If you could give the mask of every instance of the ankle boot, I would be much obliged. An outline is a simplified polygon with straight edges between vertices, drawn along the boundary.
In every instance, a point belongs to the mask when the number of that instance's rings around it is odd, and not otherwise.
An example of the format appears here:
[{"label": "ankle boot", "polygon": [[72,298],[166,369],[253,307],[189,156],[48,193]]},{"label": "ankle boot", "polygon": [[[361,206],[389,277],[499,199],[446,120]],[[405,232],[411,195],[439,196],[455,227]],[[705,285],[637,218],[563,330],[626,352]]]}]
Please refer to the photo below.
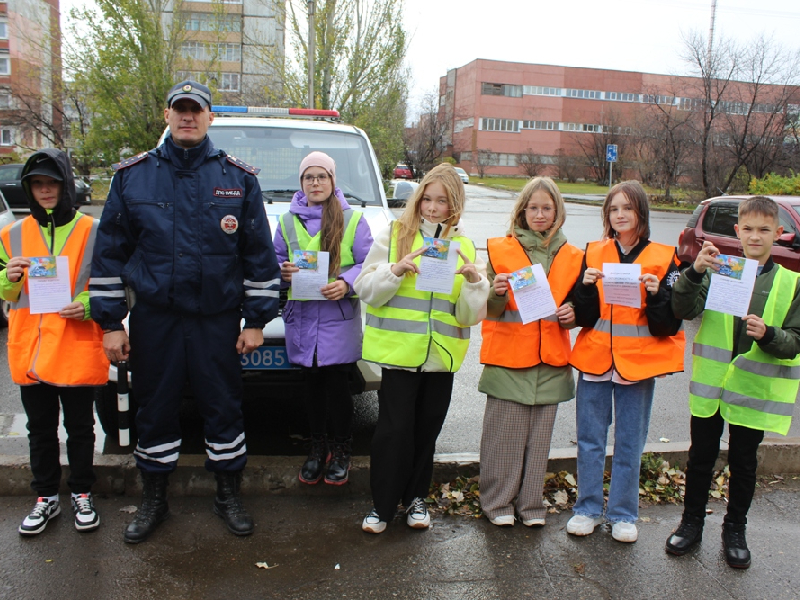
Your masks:
[{"label": "ankle boot", "polygon": [[666,552],[677,556],[681,556],[687,553],[696,545],[701,542],[704,523],[704,519],[701,517],[689,516],[684,514],[681,521],[680,525],[668,539],[665,546]]},{"label": "ankle boot", "polygon": [[320,435],[313,434],[311,440],[311,444],[308,457],[300,469],[299,480],[304,483],[314,485],[322,478],[325,467],[330,455],[328,449],[327,439],[324,434]]},{"label": "ankle boot", "polygon": [[723,527],[722,538],[726,561],[729,566],[734,568],[747,569],[751,563],[751,557],[750,552],[747,546],[745,533],[746,529],[746,524],[728,523],[723,523]]},{"label": "ankle boot", "polygon": [[325,475],[325,483],[333,485],[344,485],[348,480],[349,472],[351,464],[352,442],[352,438],[336,438],[332,446],[332,455],[327,467]]},{"label": "ankle boot", "polygon": [[156,529],[159,524],[168,518],[170,514],[166,496],[166,491],[168,483],[168,473],[154,473],[141,471],[143,490],[142,503],[133,520],[127,527],[124,533],[124,542],[129,543],[138,543],[143,541]]},{"label": "ankle boot", "polygon": [[252,534],[254,530],[254,523],[252,517],[248,514],[241,501],[240,492],[240,487],[242,476],[242,471],[227,471],[215,473],[217,484],[217,494],[214,501],[214,512],[224,520],[229,530],[236,535],[243,536]]}]

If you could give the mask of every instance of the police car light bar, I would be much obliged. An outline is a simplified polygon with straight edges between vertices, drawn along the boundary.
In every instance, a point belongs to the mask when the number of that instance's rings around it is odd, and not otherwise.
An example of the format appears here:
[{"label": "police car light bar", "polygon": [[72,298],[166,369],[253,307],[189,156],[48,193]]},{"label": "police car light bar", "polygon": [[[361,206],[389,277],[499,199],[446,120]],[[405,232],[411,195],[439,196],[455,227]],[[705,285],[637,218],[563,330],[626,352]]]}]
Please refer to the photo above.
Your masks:
[{"label": "police car light bar", "polygon": [[297,108],[257,107],[219,105],[213,105],[211,110],[215,113],[228,113],[247,114],[263,116],[290,116],[312,118],[339,118],[339,112],[335,110],[307,109]]}]

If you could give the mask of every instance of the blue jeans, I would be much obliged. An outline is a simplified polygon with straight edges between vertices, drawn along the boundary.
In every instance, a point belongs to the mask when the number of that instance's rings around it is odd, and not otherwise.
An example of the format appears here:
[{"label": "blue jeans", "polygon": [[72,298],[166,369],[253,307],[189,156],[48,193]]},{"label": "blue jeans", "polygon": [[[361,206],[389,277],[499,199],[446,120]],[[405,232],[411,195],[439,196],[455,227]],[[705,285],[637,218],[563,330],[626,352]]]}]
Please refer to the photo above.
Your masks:
[{"label": "blue jeans", "polygon": [[605,514],[608,521],[612,523],[622,522],[633,523],[638,519],[639,479],[641,457],[647,437],[655,383],[654,377],[629,385],[616,384],[611,381],[595,382],[585,381],[581,374],[577,386],[576,401],[578,499],[573,509],[575,514],[598,518],[603,515],[603,476],[608,429],[612,421],[612,401],[614,410],[615,440],[612,464],[612,475],[607,508]]}]

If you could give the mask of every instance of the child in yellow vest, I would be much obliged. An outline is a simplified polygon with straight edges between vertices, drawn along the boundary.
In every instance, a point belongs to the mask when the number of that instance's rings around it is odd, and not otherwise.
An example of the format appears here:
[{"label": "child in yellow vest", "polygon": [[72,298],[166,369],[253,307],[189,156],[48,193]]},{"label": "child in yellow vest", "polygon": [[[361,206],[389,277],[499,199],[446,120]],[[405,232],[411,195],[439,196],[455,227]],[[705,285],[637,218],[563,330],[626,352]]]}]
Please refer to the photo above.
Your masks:
[{"label": "child in yellow vest", "polygon": [[[35,506],[19,527],[20,535],[32,536],[42,532],[51,518],[61,513],[58,491],[61,477],[60,452],[58,434],[59,402],[63,411],[70,473],[67,483],[72,492],[71,500],[76,530],[83,532],[99,527],[99,517],[94,507],[91,488],[96,479],[93,469],[94,438],[93,387],[106,384],[109,364],[102,349],[102,332],[89,315],[88,278],[97,221],[74,210],[75,188],[71,165],[67,155],[60,150],[46,149],[32,155],[22,169],[22,184],[30,203],[31,215],[2,229],[0,253],[0,296],[12,303],[9,321],[9,360],[12,378],[20,386],[22,403],[28,419],[32,487],[38,496]],[[37,300],[31,291],[33,278],[48,275],[68,278],[71,298],[60,310],[39,312],[32,304]],[[58,264],[58,258],[66,258],[68,265]]]},{"label": "child in yellow vest", "polygon": [[779,222],[779,206],[769,198],[757,196],[739,202],[736,230],[745,257],[758,261],[758,272],[747,315],[742,318],[704,309],[712,272],[720,272],[720,251],[710,242],[705,241],[693,265],[684,271],[673,290],[672,307],[677,317],[690,320],[703,312],[701,326],[693,344],[693,373],[690,388],[691,436],[682,522],[666,543],[666,552],[683,556],[701,541],[707,501],[713,471],[719,452],[724,423],[728,422],[730,475],[727,511],[723,523],[722,540],[728,565],[735,568],[749,568],[752,559],[745,538],[747,515],[755,490],[758,448],[766,430],[784,434],[788,433],[797,392],[800,366],[800,295],[798,291],[799,275],[774,263],[771,257],[772,246],[784,231]]},{"label": "child in yellow vest", "polygon": [[[487,317],[482,328],[481,362],[485,365],[479,384],[479,391],[487,394],[480,451],[480,490],[482,511],[492,523],[499,526],[512,526],[515,520],[515,511],[525,526],[545,525],[545,508],[542,502],[543,486],[553,428],[559,403],[575,398],[575,384],[569,360],[570,344],[568,329],[575,326],[575,314],[570,300],[572,290],[580,274],[584,252],[568,243],[561,229],[566,217],[566,208],[558,187],[549,177],[534,177],[522,190],[511,214],[511,226],[505,238],[488,239],[488,278],[494,289],[488,298]],[[523,325],[513,291],[509,293],[509,275],[532,264],[540,264],[545,272],[557,307],[555,314]]]},{"label": "child in yellow vest", "polygon": [[[450,165],[442,164],[431,170],[423,179],[400,218],[378,234],[354,285],[355,292],[368,305],[362,358],[382,366],[382,382],[379,394],[379,417],[372,442],[370,474],[374,508],[363,520],[362,530],[380,534],[395,515],[399,501],[406,507],[407,523],[411,528],[428,528],[430,520],[424,501],[431,482],[435,445],[449,407],[454,375],[461,365],[469,342],[469,327],[484,319],[489,286],[485,273],[485,263],[476,255],[474,244],[465,236],[460,219],[464,206],[465,192],[460,177]],[[456,276],[449,294],[415,290],[422,255],[432,245],[430,238],[449,240],[451,253],[459,242]]]}]

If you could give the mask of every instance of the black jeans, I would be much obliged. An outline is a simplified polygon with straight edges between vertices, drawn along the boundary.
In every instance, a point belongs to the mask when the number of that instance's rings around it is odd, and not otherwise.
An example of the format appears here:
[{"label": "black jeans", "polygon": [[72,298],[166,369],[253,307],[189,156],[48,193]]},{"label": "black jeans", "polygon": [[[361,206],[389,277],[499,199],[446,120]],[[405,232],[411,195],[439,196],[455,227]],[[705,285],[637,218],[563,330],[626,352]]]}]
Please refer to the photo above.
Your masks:
[{"label": "black jeans", "polygon": [[[690,517],[704,519],[705,511],[715,463],[719,454],[720,440],[723,431],[724,421],[718,412],[711,417],[705,418],[692,416],[691,421],[691,444],[686,474],[686,483],[684,503],[684,515]],[[729,443],[728,460],[730,471],[727,514],[724,519],[725,523],[747,524],[746,516],[752,501],[755,489],[757,462],[757,450],[764,436],[765,431],[729,424]]]},{"label": "black jeans", "polygon": [[353,364],[336,364],[338,365],[316,366],[301,369],[306,383],[304,398],[304,406],[309,422],[311,434],[319,436],[327,433],[327,422],[330,417],[333,437],[342,440],[351,437],[354,407],[353,400],[349,387],[349,375],[354,366]]},{"label": "black jeans", "polygon": [[374,505],[382,521],[392,521],[400,500],[407,507],[414,498],[427,496],[431,481],[435,446],[450,404],[454,374],[447,372],[416,372],[383,368],[379,399],[379,416],[371,447],[370,481]]},{"label": "black jeans", "polygon": [[58,493],[61,477],[60,453],[58,436],[59,416],[59,399],[64,415],[64,424],[68,438],[66,444],[70,472],[67,483],[72,492],[78,494],[90,492],[96,479],[93,469],[94,436],[93,387],[58,387],[47,384],[38,384],[21,387],[21,398],[28,420],[31,471],[33,476],[31,487],[40,496],[52,496]]}]

